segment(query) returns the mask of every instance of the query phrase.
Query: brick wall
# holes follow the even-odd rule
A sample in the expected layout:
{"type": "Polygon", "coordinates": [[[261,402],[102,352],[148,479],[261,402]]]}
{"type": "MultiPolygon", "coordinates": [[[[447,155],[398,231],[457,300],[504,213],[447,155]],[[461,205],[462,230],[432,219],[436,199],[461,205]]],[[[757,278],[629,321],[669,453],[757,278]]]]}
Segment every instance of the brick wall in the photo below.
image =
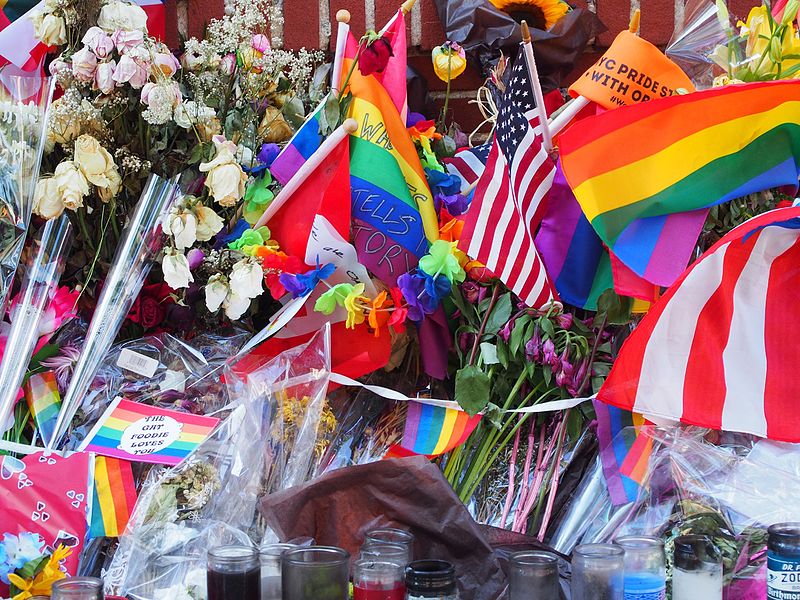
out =
{"type": "MultiPolygon", "coordinates": [[[[335,14],[341,8],[351,12],[351,26],[357,37],[367,29],[378,29],[383,26],[400,5],[402,0],[278,0],[283,6],[284,23],[272,29],[272,39],[286,48],[314,47],[332,50],[335,44],[335,14]]],[[[569,0],[595,12],[609,30],[598,37],[588,49],[571,76],[575,78],[597,59],[619,31],[627,27],[631,15],[637,7],[641,9],[641,36],[662,47],[669,41],[676,23],[683,23],[685,0],[569,0]]],[[[430,59],[430,49],[446,40],[432,0],[418,0],[407,20],[410,62],[424,74],[429,83],[434,99],[441,101],[445,86],[433,75],[430,59]]],[[[178,36],[200,36],[208,20],[222,14],[225,9],[225,0],[166,0],[168,15],[167,26],[173,47],[177,44],[178,36]]],[[[474,107],[469,104],[482,82],[476,69],[470,67],[466,73],[455,81],[451,96],[451,103],[459,121],[466,128],[471,128],[481,120],[474,107]]],[[[744,18],[757,0],[728,0],[731,14],[744,18]]]]}

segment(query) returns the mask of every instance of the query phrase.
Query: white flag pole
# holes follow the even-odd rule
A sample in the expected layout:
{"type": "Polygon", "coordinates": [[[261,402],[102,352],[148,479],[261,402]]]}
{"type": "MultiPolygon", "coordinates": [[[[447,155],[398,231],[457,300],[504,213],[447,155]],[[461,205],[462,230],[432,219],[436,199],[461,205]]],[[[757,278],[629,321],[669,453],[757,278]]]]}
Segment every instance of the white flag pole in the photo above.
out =
{"type": "Polygon", "coordinates": [[[350,29],[349,23],[350,19],[350,13],[346,10],[339,10],[336,15],[336,19],[338,23],[336,42],[336,46],[331,76],[331,87],[333,92],[338,94],[341,81],[341,74],[343,61],[348,37],[350,29]]]}
{"type": "Polygon", "coordinates": [[[334,130],[330,135],[301,167],[280,191],[253,227],[256,229],[266,224],[277,212],[308,177],[328,156],[331,152],[345,137],[354,133],[357,129],[358,125],[355,119],[350,118],[334,130]]]}
{"type": "Polygon", "coordinates": [[[536,103],[536,109],[539,115],[539,121],[542,133],[543,145],[547,153],[551,152],[553,148],[553,143],[548,120],[547,111],[544,102],[544,98],[532,47],[530,31],[526,21],[521,21],[522,45],[536,103]]]}

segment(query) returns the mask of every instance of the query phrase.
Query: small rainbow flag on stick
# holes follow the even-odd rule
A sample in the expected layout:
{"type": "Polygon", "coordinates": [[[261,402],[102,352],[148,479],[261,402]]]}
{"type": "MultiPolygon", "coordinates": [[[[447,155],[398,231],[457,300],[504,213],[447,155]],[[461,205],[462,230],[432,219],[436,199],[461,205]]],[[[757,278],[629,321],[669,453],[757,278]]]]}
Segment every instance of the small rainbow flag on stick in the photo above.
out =
{"type": "Polygon", "coordinates": [[[111,403],[106,411],[80,446],[79,450],[132,461],[174,465],[179,463],[204,441],[212,432],[219,422],[217,418],[189,414],[160,408],[118,398],[111,403]]]}
{"type": "Polygon", "coordinates": [[[418,402],[409,401],[403,437],[400,446],[391,448],[387,457],[406,456],[412,454],[436,456],[446,453],[464,443],[480,422],[482,416],[476,415],[471,417],[466,413],[459,410],[434,406],[418,402]]]}
{"type": "Polygon", "coordinates": [[[621,409],[603,402],[595,400],[594,405],[598,423],[597,432],[603,469],[612,502],[617,505],[635,501],[644,482],[653,448],[653,439],[640,429],[649,423],[642,415],[621,409]]]}
{"type": "Polygon", "coordinates": [[[797,189],[800,166],[800,79],[729,86],[651,101],[610,111],[581,121],[581,126],[568,129],[559,139],[564,174],[585,215],[605,244],[636,274],[658,285],[671,285],[686,266],[705,217],[703,209],[756,192],[785,185],[797,189]],[[677,247],[684,253],[668,263],[657,264],[652,257],[665,247],[677,247]],[[700,211],[678,228],[668,227],[667,215],[700,211]],[[682,236],[692,237],[687,245],[682,236]]]}
{"type": "Polygon", "coordinates": [[[132,513],[137,497],[131,462],[98,455],[95,459],[93,497],[89,537],[119,537],[123,533],[132,513]]]}
{"type": "Polygon", "coordinates": [[[49,371],[31,375],[24,386],[24,395],[34,422],[44,442],[49,444],[61,406],[61,400],[54,372],[49,371]]]}

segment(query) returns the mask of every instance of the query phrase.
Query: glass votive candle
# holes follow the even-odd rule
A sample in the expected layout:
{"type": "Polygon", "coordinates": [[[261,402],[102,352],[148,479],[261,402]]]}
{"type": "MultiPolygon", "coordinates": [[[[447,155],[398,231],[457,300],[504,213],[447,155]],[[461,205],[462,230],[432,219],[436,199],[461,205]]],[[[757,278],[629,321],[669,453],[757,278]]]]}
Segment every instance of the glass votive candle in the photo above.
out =
{"type": "Polygon", "coordinates": [[[365,536],[364,545],[371,545],[377,543],[387,543],[400,545],[408,549],[409,563],[413,558],[413,552],[414,536],[410,532],[400,529],[386,527],[388,528],[379,528],[368,531],[365,536]]]}
{"type": "Polygon", "coordinates": [[[90,577],[72,577],[57,581],[53,584],[51,594],[51,600],[103,600],[103,583],[101,579],[90,577]]]}
{"type": "Polygon", "coordinates": [[[311,546],[285,552],[282,557],[282,600],[348,600],[349,590],[349,553],[340,548],[324,546],[311,546]]]}
{"type": "Polygon", "coordinates": [[[258,551],[254,547],[235,545],[228,545],[214,548],[208,551],[207,566],[207,580],[208,600],[228,600],[232,598],[237,598],[243,600],[261,600],[260,586],[261,578],[261,571],[258,551]]]}
{"type": "Polygon", "coordinates": [[[624,551],[621,547],[614,544],[585,544],[577,546],[573,552],[572,563],[571,595],[573,600],[624,600],[624,551]]]}
{"type": "Polygon", "coordinates": [[[540,551],[525,551],[512,554],[509,560],[509,600],[560,600],[559,586],[558,557],[552,553],[540,551]]]}
{"type": "Polygon", "coordinates": [[[455,568],[451,563],[441,560],[418,560],[411,563],[405,568],[405,578],[407,593],[406,600],[458,600],[459,596],[455,568]]]}
{"type": "Polygon", "coordinates": [[[366,558],[397,563],[404,567],[411,562],[410,548],[404,545],[389,543],[367,542],[360,548],[360,558],[366,558]]]}
{"type": "Polygon", "coordinates": [[[266,545],[261,547],[259,552],[261,571],[261,600],[281,600],[282,595],[281,588],[281,563],[282,555],[287,551],[297,548],[295,544],[279,543],[266,545]]]}
{"type": "Polygon", "coordinates": [[[624,583],[625,597],[637,600],[663,600],[666,596],[666,569],[663,540],[654,537],[644,536],[623,536],[614,540],[625,551],[624,562],[625,566],[624,583]]]}
{"type": "Polygon", "coordinates": [[[703,535],[687,535],[674,538],[674,549],[672,579],[672,600],[692,600],[699,598],[710,600],[721,600],[723,591],[723,567],[721,554],[713,544],[710,537],[703,535]]]}
{"type": "Polygon", "coordinates": [[[406,591],[404,580],[404,565],[394,562],[381,561],[369,558],[356,560],[353,570],[353,586],[354,600],[404,600],[406,591]]]}

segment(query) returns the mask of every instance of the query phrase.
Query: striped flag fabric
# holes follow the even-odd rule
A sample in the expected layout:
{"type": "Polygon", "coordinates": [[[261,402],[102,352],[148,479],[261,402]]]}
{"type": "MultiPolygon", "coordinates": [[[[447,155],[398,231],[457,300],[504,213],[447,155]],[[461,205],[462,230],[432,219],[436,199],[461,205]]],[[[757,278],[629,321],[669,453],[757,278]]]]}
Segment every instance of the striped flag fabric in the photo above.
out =
{"type": "Polygon", "coordinates": [[[96,454],[94,472],[93,501],[91,509],[89,537],[118,537],[123,534],[130,518],[137,499],[136,488],[132,470],[132,464],[128,461],[96,454]]]}
{"type": "Polygon", "coordinates": [[[465,148],[457,151],[453,157],[445,158],[442,161],[447,172],[452,175],[458,177],[461,182],[461,190],[464,194],[474,186],[484,171],[489,155],[491,148],[491,143],[486,143],[475,147],[465,148]]]}
{"type": "Polygon", "coordinates": [[[320,103],[295,133],[271,164],[269,169],[273,177],[284,186],[292,177],[320,146],[324,139],[319,126],[320,115],[329,96],[326,95],[320,103]]]}
{"type": "Polygon", "coordinates": [[[415,454],[431,456],[438,456],[446,453],[464,443],[480,422],[481,415],[470,416],[460,410],[434,406],[419,402],[409,401],[408,406],[404,431],[401,442],[398,446],[390,448],[387,457],[407,456],[415,454]]]}
{"type": "Polygon", "coordinates": [[[556,167],[542,146],[530,78],[524,60],[518,60],[514,66],[500,107],[493,141],[485,169],[478,182],[471,206],[465,217],[465,224],[459,246],[468,256],[484,264],[493,272],[529,306],[538,308],[551,301],[556,296],[534,243],[534,235],[545,211],[545,198],[555,177],[556,167]]]}
{"type": "Polygon", "coordinates": [[[800,414],[797,410],[796,373],[800,360],[800,345],[793,342],[800,337],[800,305],[797,301],[800,284],[800,207],[777,209],[754,218],[732,230],[695,262],[650,310],[624,344],[597,399],[647,416],[661,417],[712,429],[743,432],[786,442],[800,442],[800,414]]]}
{"type": "Polygon", "coordinates": [[[614,505],[620,505],[637,500],[646,477],[649,461],[653,451],[653,440],[641,427],[651,424],[641,415],[594,400],[593,402],[597,419],[597,434],[599,446],[599,454],[611,500],[614,505]]]}
{"type": "Polygon", "coordinates": [[[23,387],[26,401],[33,420],[44,442],[49,443],[53,435],[61,405],[61,400],[54,371],[45,371],[40,373],[35,373],[30,376],[23,387]]]}
{"type": "Polygon", "coordinates": [[[580,127],[570,127],[559,139],[564,172],[586,216],[609,249],[637,274],[658,285],[671,285],[686,267],[709,207],[762,190],[787,185],[797,188],[800,164],[800,80],[789,80],[728,86],[660,99],[614,110],[583,120],[580,127]],[[687,212],[688,224],[668,219],[668,215],[687,212]],[[673,260],[657,262],[651,259],[660,248],[673,260]]]}

